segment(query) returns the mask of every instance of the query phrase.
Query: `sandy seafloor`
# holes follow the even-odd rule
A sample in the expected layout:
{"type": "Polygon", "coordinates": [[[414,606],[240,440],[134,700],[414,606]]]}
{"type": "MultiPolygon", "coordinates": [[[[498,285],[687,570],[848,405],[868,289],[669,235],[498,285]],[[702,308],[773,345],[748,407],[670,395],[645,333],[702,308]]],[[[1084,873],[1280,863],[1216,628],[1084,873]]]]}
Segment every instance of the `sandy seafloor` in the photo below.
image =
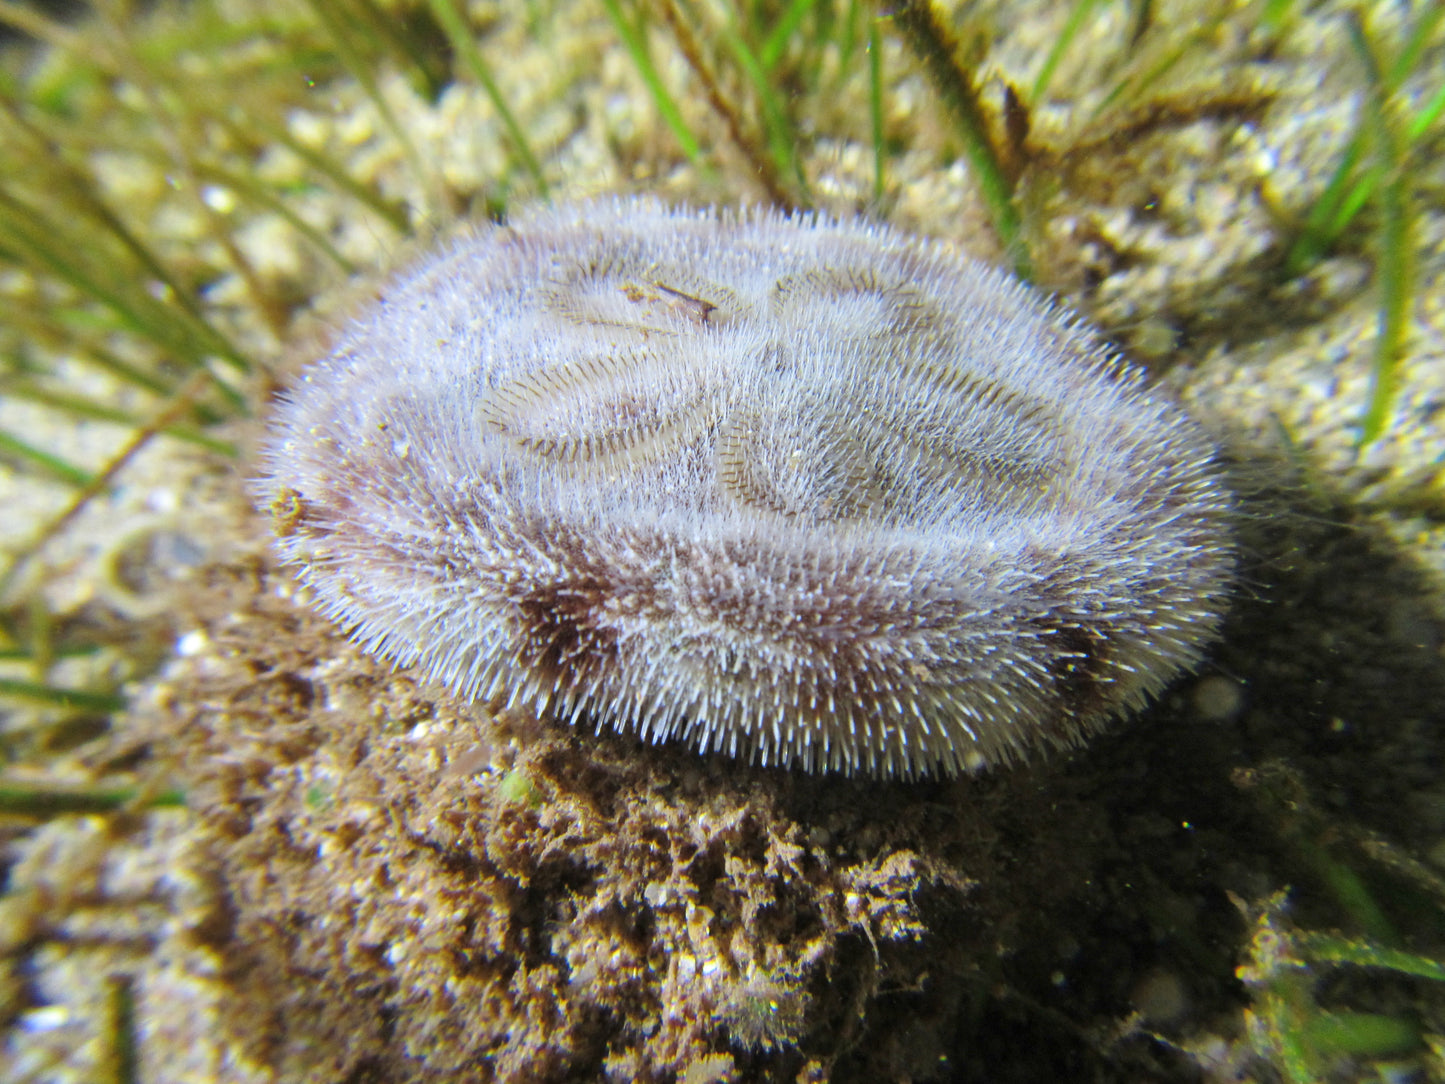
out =
{"type": "MultiPolygon", "coordinates": [[[[1155,5],[1154,57],[1198,34],[1168,75],[1120,107],[1105,100],[1128,66],[1126,5],[1103,5],[1032,118],[1038,276],[1174,389],[1218,437],[1240,495],[1241,583],[1224,638],[1203,671],[1080,752],[968,780],[912,784],[810,779],[485,713],[363,655],[310,613],[266,555],[266,520],[249,509],[243,485],[255,430],[238,424],[236,461],[157,440],[49,547],[20,585],[57,616],[104,624],[130,645],[54,678],[130,672],[129,710],[91,742],[12,764],[8,779],[118,780],[181,788],[187,808],[4,822],[0,1078],[11,1081],[123,1080],[114,1022],[116,981],[133,991],[139,1081],[634,1080],[1286,1080],[1279,1020],[1360,1011],[1416,1021],[1422,1040],[1376,1058],[1316,1048],[1310,1070],[1330,1079],[1445,1079],[1441,983],[1358,969],[1294,969],[1250,940],[1260,920],[1270,946],[1301,928],[1366,935],[1340,884],[1363,885],[1405,949],[1439,960],[1445,851],[1445,491],[1445,163],[1438,124],[1410,157],[1417,278],[1397,403],[1385,436],[1357,450],[1378,319],[1368,215],[1333,257],[1282,283],[1278,255],[1357,124],[1365,86],[1338,4],[1300,5],[1289,31],[1270,44],[1257,11],[1184,3],[1155,5]],[[1273,962],[1273,985],[1241,982],[1273,962]]],[[[548,6],[546,45],[505,5],[473,5],[499,82],[541,155],[554,198],[641,191],[700,203],[763,199],[663,32],[653,52],[691,122],[719,150],[705,174],[679,154],[598,4],[548,6]]],[[[807,100],[801,164],[819,206],[844,215],[861,209],[997,259],[968,171],[935,93],[888,30],[883,33],[889,158],[884,200],[874,205],[864,90],[854,82],[807,100]]],[[[427,102],[385,69],[378,85],[426,164],[419,177],[361,87],[341,79],[286,116],[289,129],[441,230],[498,197],[506,141],[485,93],[465,82],[427,102]]],[[[224,190],[212,194],[260,276],[297,302],[299,343],[345,311],[347,291],[282,221],[228,207],[224,190]]],[[[969,6],[967,26],[991,34],[982,62],[984,98],[995,109],[1005,81],[1029,87],[1070,6],[1026,2],[969,6]]],[[[162,251],[212,243],[155,166],[115,156],[94,163],[109,194],[139,208],[162,251]]],[[[296,208],[362,267],[404,261],[413,244],[338,196],[295,185],[296,208]]],[[[98,468],[127,434],[4,399],[0,424],[98,468]]],[[[205,294],[249,352],[283,377],[304,357],[249,311],[243,282],[221,278],[205,294]]],[[[0,467],[3,544],[13,550],[70,495],[0,467]]],[[[1421,8],[1386,2],[1367,11],[1376,40],[1389,45],[1421,8]]],[[[1445,54],[1438,32],[1405,95],[1420,102],[1436,89],[1445,54]]],[[[278,187],[305,173],[296,157],[273,148],[253,164],[278,187]]],[[[17,705],[3,716],[13,749],[46,715],[17,705]]]]}

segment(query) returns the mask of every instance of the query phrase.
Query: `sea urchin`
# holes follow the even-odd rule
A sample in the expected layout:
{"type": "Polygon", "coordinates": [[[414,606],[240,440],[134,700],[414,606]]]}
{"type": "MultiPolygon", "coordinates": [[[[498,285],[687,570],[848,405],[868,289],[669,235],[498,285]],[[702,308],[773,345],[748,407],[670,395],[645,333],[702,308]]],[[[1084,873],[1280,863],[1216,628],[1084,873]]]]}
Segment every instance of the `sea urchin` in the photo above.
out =
{"type": "Polygon", "coordinates": [[[1229,503],[1203,432],[1081,324],[1005,274],[883,226],[773,213],[673,210],[651,200],[614,200],[536,211],[509,225],[483,229],[399,277],[303,377],[275,415],[259,492],[274,512],[280,547],[326,611],[371,649],[422,671],[464,697],[507,702],[771,765],[883,775],[954,774],[1081,739],[1111,716],[1134,708],[1197,659],[1216,632],[1233,565],[1227,525],[1229,503]]]}

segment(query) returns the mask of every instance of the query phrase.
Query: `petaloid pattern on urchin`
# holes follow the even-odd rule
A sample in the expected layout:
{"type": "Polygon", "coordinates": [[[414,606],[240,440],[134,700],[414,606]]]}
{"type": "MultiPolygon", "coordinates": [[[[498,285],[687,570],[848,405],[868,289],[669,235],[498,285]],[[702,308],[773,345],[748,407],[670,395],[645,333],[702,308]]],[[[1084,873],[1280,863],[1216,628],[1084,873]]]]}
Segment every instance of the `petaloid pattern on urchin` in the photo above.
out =
{"type": "Polygon", "coordinates": [[[537,211],[506,226],[482,229],[398,278],[306,373],[276,413],[259,491],[276,512],[280,548],[329,614],[371,649],[418,668],[464,697],[506,702],[774,765],[881,775],[954,774],[1077,741],[1193,665],[1215,634],[1234,565],[1227,530],[1228,502],[1203,433],[1082,325],[1003,273],[883,226],[756,211],[671,210],[652,200],[615,200],[537,211]]]}

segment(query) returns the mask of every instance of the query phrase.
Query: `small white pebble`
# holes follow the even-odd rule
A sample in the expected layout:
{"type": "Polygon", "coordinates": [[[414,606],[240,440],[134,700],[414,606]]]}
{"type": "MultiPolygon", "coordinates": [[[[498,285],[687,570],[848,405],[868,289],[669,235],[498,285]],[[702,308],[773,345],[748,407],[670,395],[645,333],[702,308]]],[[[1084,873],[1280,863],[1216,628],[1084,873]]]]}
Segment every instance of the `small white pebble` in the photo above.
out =
{"type": "Polygon", "coordinates": [[[70,1021],[70,1010],[64,1005],[52,1005],[26,1011],[20,1014],[17,1020],[18,1027],[25,1032],[42,1033],[56,1030],[65,1026],[70,1021]]]}
{"type": "Polygon", "coordinates": [[[209,645],[209,640],[205,632],[201,630],[193,630],[180,636],[176,644],[177,654],[182,657],[196,657],[206,651],[209,645]]]}

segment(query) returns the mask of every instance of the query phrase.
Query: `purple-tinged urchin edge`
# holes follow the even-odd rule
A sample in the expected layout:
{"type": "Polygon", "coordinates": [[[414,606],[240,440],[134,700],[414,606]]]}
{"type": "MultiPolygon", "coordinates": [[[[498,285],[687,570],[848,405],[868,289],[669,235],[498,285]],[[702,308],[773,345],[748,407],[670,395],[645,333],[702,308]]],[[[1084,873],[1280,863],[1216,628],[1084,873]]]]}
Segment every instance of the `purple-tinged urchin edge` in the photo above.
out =
{"type": "Polygon", "coordinates": [[[1229,502],[1206,434],[1082,323],[1006,274],[882,225],[762,211],[673,210],[651,199],[620,199],[540,210],[476,232],[396,278],[302,377],[275,413],[257,493],[274,515],[280,548],[328,614],[373,651],[419,670],[465,698],[506,704],[771,765],[881,776],[953,775],[1078,742],[1194,665],[1217,632],[1233,573],[1229,502]]]}

